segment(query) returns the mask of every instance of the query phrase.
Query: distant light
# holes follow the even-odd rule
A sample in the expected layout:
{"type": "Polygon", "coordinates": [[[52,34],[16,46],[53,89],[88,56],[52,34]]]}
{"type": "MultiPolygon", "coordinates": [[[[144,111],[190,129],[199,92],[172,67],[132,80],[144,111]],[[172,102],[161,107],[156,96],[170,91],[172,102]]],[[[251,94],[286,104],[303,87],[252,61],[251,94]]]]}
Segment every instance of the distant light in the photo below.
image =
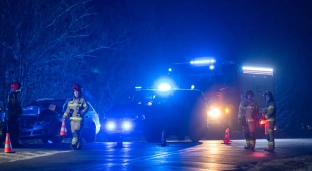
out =
{"type": "Polygon", "coordinates": [[[210,70],[212,70],[216,67],[213,65],[211,65],[209,66],[210,70]]]}
{"type": "Polygon", "coordinates": [[[196,87],[193,85],[192,84],[191,89],[194,89],[196,87]]]}
{"type": "Polygon", "coordinates": [[[171,72],[172,72],[172,68],[169,68],[168,71],[171,72]]]}
{"type": "Polygon", "coordinates": [[[163,91],[167,91],[171,89],[171,86],[167,83],[161,83],[158,87],[158,89],[163,91]]]}
{"type": "Polygon", "coordinates": [[[273,75],[273,68],[267,68],[259,67],[243,66],[242,69],[243,69],[243,73],[251,74],[255,74],[268,75],[273,75]]]}
{"type": "Polygon", "coordinates": [[[141,89],[143,87],[139,86],[136,86],[135,89],[141,89]]]}

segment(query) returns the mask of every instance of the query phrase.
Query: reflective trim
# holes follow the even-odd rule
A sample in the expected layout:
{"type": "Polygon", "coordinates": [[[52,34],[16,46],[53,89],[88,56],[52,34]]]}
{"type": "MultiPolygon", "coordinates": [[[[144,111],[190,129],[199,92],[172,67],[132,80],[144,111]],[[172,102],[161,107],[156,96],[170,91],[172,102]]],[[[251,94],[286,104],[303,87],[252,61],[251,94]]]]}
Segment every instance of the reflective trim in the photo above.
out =
{"type": "MultiPolygon", "coordinates": [[[[68,106],[75,107],[79,106],[79,107],[83,104],[73,103],[68,103],[68,106]]],[[[84,105],[84,107],[85,107],[85,106],[84,105]]]]}
{"type": "Polygon", "coordinates": [[[269,106],[268,109],[274,109],[274,106],[269,106]]]}
{"type": "Polygon", "coordinates": [[[242,107],[242,104],[240,107],[241,107],[244,109],[252,109],[256,107],[254,106],[252,106],[242,107]]]}
{"type": "Polygon", "coordinates": [[[69,115],[67,113],[64,113],[63,118],[65,118],[69,115]]]}
{"type": "Polygon", "coordinates": [[[72,144],[75,145],[76,145],[76,143],[78,140],[78,138],[74,137],[72,139],[72,144]]]}
{"type": "Polygon", "coordinates": [[[83,119],[80,117],[70,117],[70,121],[71,120],[79,121],[83,119]]]}

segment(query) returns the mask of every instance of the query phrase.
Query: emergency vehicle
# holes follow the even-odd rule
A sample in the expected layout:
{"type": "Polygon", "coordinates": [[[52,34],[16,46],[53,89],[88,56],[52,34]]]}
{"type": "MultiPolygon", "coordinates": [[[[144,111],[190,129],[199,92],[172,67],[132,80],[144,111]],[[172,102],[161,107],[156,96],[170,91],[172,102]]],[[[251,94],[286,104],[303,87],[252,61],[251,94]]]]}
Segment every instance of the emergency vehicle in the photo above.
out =
{"type": "Polygon", "coordinates": [[[273,69],[267,66],[253,65],[241,65],[229,60],[218,61],[213,58],[208,58],[198,58],[185,62],[175,63],[170,67],[168,68],[167,75],[180,87],[188,87],[194,89],[198,89],[202,91],[207,105],[208,134],[208,138],[214,134],[221,135],[221,132],[224,132],[226,128],[230,128],[231,132],[241,130],[241,126],[239,125],[237,120],[238,108],[240,101],[244,98],[246,90],[252,90],[254,93],[254,100],[256,100],[260,108],[259,114],[262,113],[265,103],[263,97],[263,93],[268,90],[274,93],[274,84],[273,69]]]}

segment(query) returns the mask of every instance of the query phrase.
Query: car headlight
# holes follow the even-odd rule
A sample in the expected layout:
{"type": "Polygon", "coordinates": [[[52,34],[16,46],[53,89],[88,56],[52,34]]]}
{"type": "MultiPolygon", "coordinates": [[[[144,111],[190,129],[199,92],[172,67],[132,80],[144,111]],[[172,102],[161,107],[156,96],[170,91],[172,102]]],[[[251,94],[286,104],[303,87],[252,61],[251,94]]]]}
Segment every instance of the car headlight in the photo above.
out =
{"type": "Polygon", "coordinates": [[[112,121],[110,121],[106,123],[106,129],[111,131],[116,129],[116,123],[112,121]]]}
{"type": "Polygon", "coordinates": [[[208,115],[215,118],[220,116],[220,112],[221,113],[219,109],[218,108],[215,108],[211,109],[208,113],[208,115]]]}
{"type": "Polygon", "coordinates": [[[126,130],[130,130],[132,127],[132,123],[129,121],[123,121],[121,127],[122,125],[122,129],[128,131],[126,130]]]}

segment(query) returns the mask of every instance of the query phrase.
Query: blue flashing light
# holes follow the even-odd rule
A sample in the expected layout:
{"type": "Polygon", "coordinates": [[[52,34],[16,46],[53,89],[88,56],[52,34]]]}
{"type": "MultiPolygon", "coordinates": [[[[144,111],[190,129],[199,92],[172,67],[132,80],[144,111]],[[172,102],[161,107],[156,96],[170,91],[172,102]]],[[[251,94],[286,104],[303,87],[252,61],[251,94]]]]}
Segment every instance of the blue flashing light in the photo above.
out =
{"type": "Polygon", "coordinates": [[[191,89],[194,89],[196,87],[193,85],[192,84],[191,89]]]}
{"type": "Polygon", "coordinates": [[[159,90],[163,91],[167,91],[171,89],[171,86],[167,83],[161,83],[158,87],[159,90]]]}
{"type": "Polygon", "coordinates": [[[216,67],[214,65],[210,65],[209,68],[211,70],[212,70],[216,67]]]}
{"type": "Polygon", "coordinates": [[[143,87],[139,86],[136,86],[135,89],[141,89],[143,87]]]}
{"type": "Polygon", "coordinates": [[[171,72],[172,72],[172,68],[168,68],[168,71],[171,72]]]}
{"type": "Polygon", "coordinates": [[[216,62],[215,59],[209,58],[197,58],[199,59],[191,60],[190,63],[192,65],[205,65],[210,64],[210,65],[215,63],[216,62]]]}

